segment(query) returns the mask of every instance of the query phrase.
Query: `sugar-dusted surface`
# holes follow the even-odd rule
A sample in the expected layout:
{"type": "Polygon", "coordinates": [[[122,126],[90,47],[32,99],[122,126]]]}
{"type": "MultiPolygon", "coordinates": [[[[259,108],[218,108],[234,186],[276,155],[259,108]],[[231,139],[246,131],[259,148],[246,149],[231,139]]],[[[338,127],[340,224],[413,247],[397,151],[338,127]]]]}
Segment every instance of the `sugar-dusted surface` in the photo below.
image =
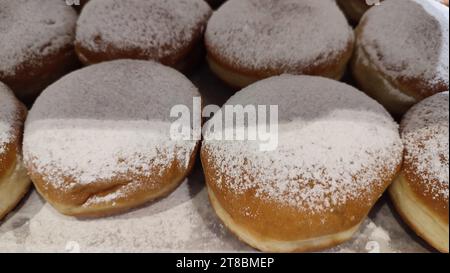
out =
{"type": "Polygon", "coordinates": [[[364,27],[358,43],[362,45],[372,61],[376,64],[377,68],[392,78],[421,79],[429,85],[442,84],[449,85],[449,12],[448,7],[434,1],[418,0],[386,0],[382,4],[371,9],[366,13],[362,20],[364,27]]]}
{"type": "Polygon", "coordinates": [[[180,73],[170,68],[148,61],[119,60],[91,66],[69,74],[46,89],[36,102],[31,110],[25,127],[24,146],[24,162],[36,171],[44,175],[44,179],[54,187],[60,190],[70,190],[77,186],[128,175],[145,175],[158,169],[162,170],[175,159],[186,167],[197,141],[171,140],[170,129],[171,124],[170,113],[172,106],[182,104],[192,108],[192,98],[199,95],[195,86],[180,73]]]}
{"type": "Polygon", "coordinates": [[[13,129],[14,123],[17,118],[17,110],[18,112],[16,101],[13,94],[8,87],[0,82],[0,157],[5,151],[5,146],[12,141],[13,135],[13,129]]]}
{"type": "MultiPolygon", "coordinates": [[[[47,252],[51,251],[62,252],[204,252],[250,252],[255,251],[237,240],[219,221],[209,203],[207,192],[204,186],[201,174],[192,176],[168,197],[145,207],[123,215],[95,220],[81,220],[61,215],[41,199],[37,193],[33,191],[20,208],[9,216],[4,222],[0,222],[0,252],[47,252]]],[[[383,199],[354,236],[352,240],[325,252],[357,253],[372,252],[429,252],[417,237],[401,226],[401,221],[395,218],[392,210],[383,199]]]]}
{"type": "Polygon", "coordinates": [[[0,79],[5,76],[15,75],[16,71],[25,64],[34,63],[38,64],[53,54],[70,45],[72,45],[75,37],[75,27],[77,16],[75,11],[63,1],[59,0],[0,0],[0,79]]]}
{"type": "Polygon", "coordinates": [[[198,34],[205,25],[205,22],[211,13],[211,9],[204,0],[168,0],[164,1],[156,0],[97,0],[90,2],[84,7],[77,24],[76,41],[88,49],[95,52],[104,52],[111,45],[118,49],[127,50],[139,50],[157,60],[175,54],[189,45],[198,34]]]}
{"type": "MultiPolygon", "coordinates": [[[[160,251],[200,251],[204,252],[253,251],[240,242],[220,223],[210,205],[204,185],[202,171],[198,162],[193,174],[173,193],[169,197],[132,212],[115,217],[89,221],[82,221],[60,215],[34,191],[7,219],[0,223],[0,251],[26,251],[43,252],[47,251],[70,252],[117,251],[137,252],[160,251]]],[[[429,252],[421,240],[402,225],[383,198],[374,208],[360,230],[351,241],[328,251],[333,252],[429,252]]],[[[190,78],[197,84],[207,103],[222,104],[232,93],[221,81],[214,77],[205,65],[190,78]]]]}
{"type": "MultiPolygon", "coordinates": [[[[233,128],[215,128],[214,133],[207,130],[202,147],[216,170],[218,178],[215,182],[219,188],[223,187],[238,195],[250,193],[264,199],[312,213],[319,213],[344,206],[349,201],[371,200],[385,186],[386,180],[392,179],[401,161],[403,148],[398,131],[398,127],[383,107],[358,90],[348,85],[323,78],[316,77],[283,75],[258,82],[239,92],[228,101],[226,105],[279,105],[278,147],[273,151],[260,151],[261,141],[215,141],[216,134],[222,134],[233,128]]],[[[218,116],[210,121],[213,125],[218,116]]]]}
{"type": "Polygon", "coordinates": [[[449,92],[443,92],[426,99],[415,106],[407,113],[401,125],[402,138],[405,146],[405,162],[412,166],[413,175],[421,178],[420,180],[426,190],[424,194],[440,200],[444,200],[448,205],[449,197],[449,92]]]}
{"type": "Polygon", "coordinates": [[[220,7],[214,14],[208,24],[205,38],[209,49],[214,51],[221,59],[228,64],[252,70],[280,69],[287,73],[304,69],[310,65],[316,65],[335,58],[344,51],[353,38],[353,33],[344,16],[334,1],[300,0],[229,0],[220,7]]]}

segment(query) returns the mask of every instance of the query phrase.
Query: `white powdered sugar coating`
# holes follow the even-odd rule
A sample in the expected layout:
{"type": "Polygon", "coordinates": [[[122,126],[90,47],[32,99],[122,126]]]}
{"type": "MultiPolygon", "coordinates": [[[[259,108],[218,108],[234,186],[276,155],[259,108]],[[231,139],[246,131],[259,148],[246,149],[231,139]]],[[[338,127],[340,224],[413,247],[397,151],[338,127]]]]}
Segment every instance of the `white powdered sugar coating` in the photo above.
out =
{"type": "Polygon", "coordinates": [[[403,148],[398,131],[398,127],[383,107],[361,92],[345,84],[318,77],[284,75],[261,81],[239,92],[228,101],[226,105],[279,105],[279,113],[278,148],[273,151],[260,151],[259,141],[221,141],[211,140],[211,134],[220,133],[221,129],[211,133],[206,130],[203,148],[217,172],[219,178],[216,182],[219,188],[224,187],[231,190],[236,194],[249,193],[258,197],[290,206],[312,213],[328,211],[343,205],[352,200],[371,202],[375,192],[381,194],[387,179],[391,179],[401,162],[403,148]]]}
{"type": "Polygon", "coordinates": [[[405,162],[411,165],[414,170],[415,175],[419,176],[426,190],[425,194],[441,199],[449,201],[449,92],[443,92],[426,99],[415,106],[405,115],[401,128],[402,137],[405,147],[405,162]]]}
{"type": "Polygon", "coordinates": [[[81,14],[77,24],[76,41],[84,47],[92,51],[101,52],[107,50],[109,45],[125,50],[138,50],[156,59],[160,59],[171,55],[185,48],[198,36],[199,26],[201,33],[212,10],[207,3],[202,0],[145,0],[97,0],[88,2],[81,14]]]}
{"type": "Polygon", "coordinates": [[[75,28],[77,17],[76,12],[62,1],[58,0],[0,0],[0,78],[8,76],[13,76],[21,66],[35,62],[38,64],[53,54],[68,46],[72,45],[75,37],[75,28]]]}
{"type": "Polygon", "coordinates": [[[17,103],[15,98],[13,94],[6,85],[0,82],[0,155],[5,152],[5,145],[11,142],[13,135],[13,127],[17,117],[17,103]]]}
{"type": "Polygon", "coordinates": [[[403,78],[407,80],[420,79],[429,85],[442,84],[449,85],[449,12],[448,7],[434,1],[420,0],[386,0],[381,5],[370,9],[362,19],[362,32],[357,42],[361,45],[378,68],[384,73],[394,78],[403,78]]]}
{"type": "Polygon", "coordinates": [[[315,65],[327,62],[343,53],[353,40],[353,32],[347,22],[345,17],[334,1],[326,0],[229,0],[214,13],[208,24],[205,36],[207,46],[225,62],[232,65],[254,70],[269,69],[281,69],[286,73],[298,71],[311,65],[315,65]]]}
{"type": "Polygon", "coordinates": [[[69,74],[46,89],[35,103],[26,122],[23,148],[25,163],[40,173],[57,188],[69,190],[78,185],[87,185],[94,182],[122,177],[127,177],[131,174],[147,176],[172,164],[175,160],[181,164],[180,168],[186,168],[197,141],[172,140],[170,136],[171,117],[170,112],[173,106],[180,104],[192,107],[192,98],[199,95],[197,89],[190,81],[177,71],[150,61],[142,61],[120,60],[91,66],[69,74]],[[66,183],[67,176],[72,183],[66,183]]]}

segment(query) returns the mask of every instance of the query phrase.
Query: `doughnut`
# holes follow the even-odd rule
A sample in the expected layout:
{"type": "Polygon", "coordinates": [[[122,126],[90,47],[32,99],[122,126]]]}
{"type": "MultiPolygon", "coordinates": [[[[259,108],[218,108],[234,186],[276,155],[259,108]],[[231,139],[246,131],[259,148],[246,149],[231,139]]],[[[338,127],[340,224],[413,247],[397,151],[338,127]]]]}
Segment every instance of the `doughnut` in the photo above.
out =
{"type": "Polygon", "coordinates": [[[145,1],[137,0],[96,0],[89,2],[84,6],[77,24],[75,47],[79,58],[86,65],[117,59],[130,59],[153,60],[180,70],[186,70],[194,65],[201,53],[201,42],[206,24],[212,12],[208,4],[202,0],[149,0],[145,1]]]}
{"type": "Polygon", "coordinates": [[[401,166],[403,148],[396,123],[383,107],[363,93],[348,85],[329,79],[315,76],[283,75],[266,79],[251,85],[236,93],[223,107],[242,105],[235,109],[238,117],[248,106],[278,105],[278,146],[272,150],[261,150],[262,140],[234,140],[220,141],[220,136],[230,134],[229,128],[246,130],[250,128],[244,120],[244,126],[222,127],[214,126],[223,114],[229,115],[222,109],[222,115],[217,114],[205,124],[201,155],[210,200],[213,208],[225,225],[244,242],[257,249],[269,252],[296,252],[316,250],[333,246],[350,239],[375,203],[395,177],[401,166]]]}
{"type": "Polygon", "coordinates": [[[380,5],[368,11],[363,17],[356,31],[356,47],[352,65],[352,73],[359,87],[382,104],[395,116],[401,116],[413,105],[429,96],[449,89],[449,11],[447,7],[434,1],[406,0],[386,0],[380,5]]]}
{"type": "Polygon", "coordinates": [[[198,144],[197,140],[185,140],[171,138],[170,131],[171,119],[169,114],[172,106],[179,105],[193,105],[193,97],[199,96],[197,89],[185,76],[175,70],[152,61],[130,60],[118,60],[90,66],[67,75],[47,88],[35,102],[26,121],[23,148],[25,165],[38,192],[54,207],[63,214],[80,217],[100,217],[120,213],[166,195],[176,188],[189,173],[193,166],[198,144]]]}
{"type": "Polygon", "coordinates": [[[73,44],[75,36],[75,28],[77,17],[76,12],[62,1],[58,0],[43,0],[39,1],[31,0],[0,0],[0,80],[11,88],[19,99],[30,105],[41,91],[51,83],[78,66],[77,58],[73,48],[73,44]]]}
{"type": "Polygon", "coordinates": [[[298,0],[228,0],[213,15],[208,23],[205,38],[207,53],[207,59],[211,69],[217,76],[231,86],[240,88],[262,79],[286,73],[295,75],[302,74],[323,76],[335,79],[340,79],[344,73],[353,50],[354,35],[343,14],[334,1],[298,0]]]}
{"type": "Polygon", "coordinates": [[[401,135],[405,148],[404,163],[400,174],[389,190],[390,195],[397,210],[402,217],[417,234],[439,251],[449,253],[449,247],[449,92],[442,92],[423,100],[408,111],[401,123],[401,135]]]}
{"type": "Polygon", "coordinates": [[[4,218],[19,202],[26,193],[31,183],[28,177],[22,161],[21,149],[21,145],[23,129],[23,125],[27,111],[24,105],[16,99],[12,92],[7,86],[0,82],[0,220],[4,218]]]}

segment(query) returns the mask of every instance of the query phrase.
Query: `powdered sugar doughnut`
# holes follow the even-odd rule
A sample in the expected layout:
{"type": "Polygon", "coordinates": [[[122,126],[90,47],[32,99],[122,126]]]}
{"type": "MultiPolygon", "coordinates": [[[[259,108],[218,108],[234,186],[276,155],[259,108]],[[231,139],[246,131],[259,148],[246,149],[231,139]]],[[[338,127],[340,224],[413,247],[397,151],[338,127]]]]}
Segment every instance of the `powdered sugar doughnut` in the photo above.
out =
{"type": "Polygon", "coordinates": [[[214,14],[208,24],[205,36],[209,64],[211,68],[222,80],[235,87],[243,87],[258,80],[283,73],[317,75],[338,79],[342,76],[352,53],[353,45],[353,32],[346,19],[334,1],[298,0],[230,0],[223,4],[214,14]]]}
{"type": "MultiPolygon", "coordinates": [[[[237,93],[224,105],[279,105],[278,147],[272,151],[262,151],[259,145],[261,141],[239,140],[217,141],[215,137],[228,131],[205,129],[201,155],[210,197],[213,207],[226,226],[246,243],[260,250],[274,252],[306,251],[329,247],[349,239],[358,228],[374,204],[391,182],[400,168],[403,149],[396,124],[383,107],[359,91],[345,84],[320,77],[284,75],[267,79],[254,84],[237,93]]],[[[210,126],[220,116],[216,114],[205,126],[210,126]]]]}
{"type": "Polygon", "coordinates": [[[23,125],[26,115],[26,109],[14,96],[12,92],[7,86],[0,82],[0,220],[10,211],[11,211],[22,198],[28,190],[30,181],[26,174],[26,170],[22,162],[21,145],[23,129],[23,125]]]}
{"type": "Polygon", "coordinates": [[[180,73],[172,69],[150,61],[119,60],[96,65],[71,73],[46,89],[37,100],[30,112],[25,126],[24,145],[24,160],[35,186],[45,199],[61,212],[68,215],[85,216],[102,216],[120,212],[165,195],[179,185],[192,168],[197,147],[197,141],[172,140],[170,133],[171,120],[170,115],[171,107],[179,104],[191,106],[193,96],[199,96],[197,89],[180,73]]]}
{"type": "Polygon", "coordinates": [[[362,19],[356,31],[357,35],[356,49],[353,64],[353,73],[354,77],[363,90],[382,104],[393,114],[400,115],[404,113],[413,105],[423,99],[432,95],[449,89],[449,11],[447,7],[435,1],[417,0],[386,0],[379,5],[369,10],[362,19]]]}
{"type": "Polygon", "coordinates": [[[83,9],[77,24],[76,43],[76,50],[81,61],[86,64],[91,64],[109,60],[128,58],[133,59],[154,60],[173,67],[183,70],[190,66],[199,54],[198,45],[202,39],[205,26],[212,10],[204,0],[149,0],[145,1],[137,0],[94,0],[87,3],[83,9]]]}
{"type": "Polygon", "coordinates": [[[449,92],[443,92],[426,99],[415,106],[406,114],[401,124],[401,133],[405,148],[404,164],[400,175],[390,189],[390,193],[395,205],[403,218],[417,233],[434,247],[443,252],[449,252],[449,92]]]}
{"type": "Polygon", "coordinates": [[[18,98],[30,104],[35,98],[46,86],[74,68],[77,64],[77,59],[73,49],[73,43],[75,35],[75,26],[77,18],[76,12],[62,1],[58,0],[44,0],[40,1],[30,0],[0,0],[0,80],[9,86],[16,94],[18,98]]]}

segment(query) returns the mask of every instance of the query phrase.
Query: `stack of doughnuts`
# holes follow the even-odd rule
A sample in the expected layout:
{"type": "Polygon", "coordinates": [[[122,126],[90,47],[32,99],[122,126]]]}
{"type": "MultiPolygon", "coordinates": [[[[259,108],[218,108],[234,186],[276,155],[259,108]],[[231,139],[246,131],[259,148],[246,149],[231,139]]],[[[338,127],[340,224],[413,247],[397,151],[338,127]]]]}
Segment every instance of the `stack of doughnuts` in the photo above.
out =
{"type": "Polygon", "coordinates": [[[0,82],[0,221],[9,212],[13,209],[26,193],[30,185],[30,181],[26,174],[26,170],[22,162],[21,143],[22,143],[23,125],[27,111],[24,105],[17,100],[11,90],[5,85],[0,82]]]}
{"type": "Polygon", "coordinates": [[[185,180],[194,166],[199,149],[210,202],[218,217],[240,239],[258,250],[272,252],[310,251],[331,247],[350,239],[387,188],[400,215],[418,234],[439,251],[448,252],[449,156],[448,152],[449,26],[448,8],[435,0],[388,0],[380,1],[346,0],[85,0],[73,8],[62,0],[0,0],[0,219],[10,212],[27,192],[31,180],[42,197],[62,214],[79,217],[102,217],[124,212],[167,195],[185,180]],[[212,73],[233,89],[241,89],[203,126],[203,139],[201,143],[201,105],[197,109],[193,99],[200,96],[197,88],[182,72],[190,72],[204,57],[212,73]],[[194,119],[180,125],[173,115],[173,109],[181,109],[194,119]],[[338,81],[345,75],[346,82],[355,83],[359,89],[338,81]],[[273,129],[260,136],[262,124],[273,129]],[[228,109],[233,109],[232,119],[227,119],[228,109]],[[400,128],[391,115],[401,120],[400,128]],[[223,119],[237,123],[223,125],[223,119]],[[72,71],[82,64],[87,67],[72,71]],[[22,102],[32,107],[29,112],[22,102]],[[253,108],[257,117],[250,117],[253,108]],[[357,26],[355,32],[349,22],[357,26]]]}
{"type": "Polygon", "coordinates": [[[205,38],[207,53],[207,59],[211,69],[217,76],[233,87],[241,88],[264,78],[285,73],[296,74],[319,75],[339,80],[343,75],[353,50],[353,32],[342,13],[334,1],[298,0],[286,0],[282,1],[266,0],[228,0],[214,14],[208,23],[205,38]]]}
{"type": "Polygon", "coordinates": [[[404,161],[401,173],[390,188],[390,194],[396,207],[403,218],[418,234],[434,247],[443,252],[449,252],[449,92],[443,92],[426,99],[416,105],[406,114],[401,123],[401,134],[405,147],[404,161]]]}
{"type": "Polygon", "coordinates": [[[202,40],[204,30],[208,19],[211,14],[211,7],[203,0],[169,0],[165,1],[155,0],[142,1],[138,0],[96,0],[89,2],[84,6],[77,24],[76,37],[76,51],[81,61],[85,64],[91,64],[118,59],[131,59],[154,60],[181,70],[186,70],[194,65],[201,55],[200,44],[202,40]]]}
{"type": "MultiPolygon", "coordinates": [[[[395,177],[400,168],[403,149],[397,125],[383,107],[361,92],[345,84],[319,77],[285,75],[260,81],[238,92],[223,107],[236,106],[279,105],[279,126],[277,134],[278,146],[274,150],[262,151],[258,140],[233,140],[221,141],[216,137],[229,134],[228,130],[252,130],[247,123],[241,128],[217,127],[215,122],[227,113],[216,114],[206,125],[201,154],[210,200],[217,214],[227,227],[243,241],[262,251],[275,252],[309,251],[330,247],[350,239],[372,207],[395,177]]],[[[244,115],[245,108],[238,108],[238,115],[244,115]]]]}
{"type": "Polygon", "coordinates": [[[0,0],[0,80],[11,88],[19,99],[30,105],[41,91],[51,83],[78,66],[78,62],[73,49],[77,16],[75,11],[63,1],[57,0],[44,0],[40,1],[30,0],[0,0]]]}
{"type": "Polygon", "coordinates": [[[172,107],[178,105],[192,105],[192,98],[199,96],[197,89],[181,74],[175,70],[150,61],[126,60],[119,60],[91,66],[69,74],[47,88],[37,100],[29,113],[25,128],[23,150],[25,163],[36,188],[47,201],[63,214],[83,217],[104,216],[124,211],[168,194],[180,184],[192,168],[197,148],[197,141],[172,139],[170,134],[171,120],[169,114],[172,107]]]}
{"type": "Polygon", "coordinates": [[[362,19],[356,30],[356,47],[353,60],[352,69],[353,75],[361,89],[376,99],[388,109],[394,116],[401,116],[414,104],[429,96],[449,89],[449,11],[447,7],[434,1],[416,0],[385,0],[381,5],[369,10],[362,19]]]}

